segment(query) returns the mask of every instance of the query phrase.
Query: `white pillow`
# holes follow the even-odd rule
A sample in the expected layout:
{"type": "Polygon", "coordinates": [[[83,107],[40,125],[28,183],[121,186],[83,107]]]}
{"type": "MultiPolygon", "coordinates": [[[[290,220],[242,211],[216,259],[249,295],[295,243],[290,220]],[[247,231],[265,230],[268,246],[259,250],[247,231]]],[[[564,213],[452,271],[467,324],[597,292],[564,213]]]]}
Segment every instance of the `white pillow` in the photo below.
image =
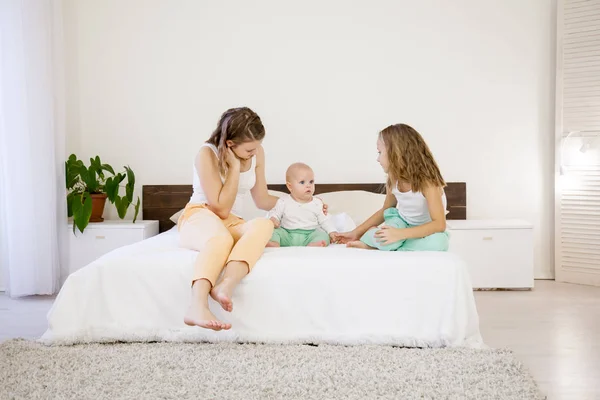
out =
{"type": "Polygon", "coordinates": [[[355,223],[350,216],[346,213],[341,213],[337,214],[330,214],[331,221],[332,221],[335,227],[337,232],[341,233],[344,232],[348,232],[353,230],[357,227],[355,223]]]}
{"type": "MultiPolygon", "coordinates": [[[[340,227],[345,227],[350,226],[348,218],[357,225],[362,223],[383,206],[385,198],[385,194],[378,194],[365,191],[340,191],[315,195],[328,205],[328,214],[337,218],[341,218],[344,222],[340,222],[340,227]]],[[[247,202],[242,207],[242,216],[245,220],[249,220],[266,216],[266,211],[258,209],[251,198],[249,197],[247,202]]],[[[183,210],[182,209],[169,218],[176,224],[179,217],[183,210]]],[[[279,197],[286,194],[283,192],[269,190],[269,194],[279,197]]],[[[344,230],[340,230],[341,233],[355,228],[344,230]]]]}
{"type": "Polygon", "coordinates": [[[365,191],[340,191],[336,192],[325,193],[317,195],[324,203],[328,205],[328,210],[329,214],[334,215],[344,213],[348,215],[357,226],[366,220],[374,213],[383,207],[385,196],[384,194],[378,194],[365,191]]]}
{"type": "Polygon", "coordinates": [[[177,224],[180,216],[183,213],[184,209],[181,209],[181,210],[174,214],[169,218],[173,223],[177,224]]]}

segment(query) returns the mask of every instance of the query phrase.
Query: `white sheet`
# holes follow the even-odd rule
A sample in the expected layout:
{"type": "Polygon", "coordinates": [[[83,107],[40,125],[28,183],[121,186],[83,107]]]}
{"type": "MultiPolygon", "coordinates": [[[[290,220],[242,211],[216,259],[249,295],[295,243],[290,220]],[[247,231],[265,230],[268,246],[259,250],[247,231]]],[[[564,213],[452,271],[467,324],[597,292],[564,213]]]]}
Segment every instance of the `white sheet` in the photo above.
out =
{"type": "Polygon", "coordinates": [[[336,245],[325,248],[299,248],[267,249],[251,273],[242,281],[233,298],[234,311],[226,314],[211,298],[211,308],[215,315],[234,325],[230,331],[215,332],[183,324],[183,317],[190,299],[190,278],[196,253],[177,247],[178,235],[174,229],[148,240],[113,251],[70,276],[67,280],[48,315],[49,328],[41,340],[49,344],[120,341],[211,341],[304,342],[346,344],[376,343],[416,347],[462,346],[481,347],[482,343],[473,293],[464,263],[456,255],[439,252],[385,252],[351,249],[336,245]]]}

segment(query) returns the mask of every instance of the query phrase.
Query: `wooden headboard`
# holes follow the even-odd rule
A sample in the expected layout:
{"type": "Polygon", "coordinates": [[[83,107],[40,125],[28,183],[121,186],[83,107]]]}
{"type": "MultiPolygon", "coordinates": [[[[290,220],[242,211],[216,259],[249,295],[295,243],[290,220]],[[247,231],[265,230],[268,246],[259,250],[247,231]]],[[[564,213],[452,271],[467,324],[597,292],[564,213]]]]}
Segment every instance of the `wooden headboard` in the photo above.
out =
{"type": "MultiPolygon", "coordinates": [[[[184,208],[188,202],[192,193],[192,185],[143,185],[143,218],[147,220],[159,220],[159,232],[164,232],[175,225],[169,218],[174,214],[184,208]]],[[[447,219],[461,220],[466,218],[466,182],[450,182],[445,189],[448,203],[448,212],[447,219]]],[[[315,194],[343,191],[360,190],[375,193],[385,193],[385,185],[376,183],[355,183],[351,184],[317,184],[315,194]]],[[[276,191],[287,192],[286,184],[271,184],[268,188],[276,191]]]]}

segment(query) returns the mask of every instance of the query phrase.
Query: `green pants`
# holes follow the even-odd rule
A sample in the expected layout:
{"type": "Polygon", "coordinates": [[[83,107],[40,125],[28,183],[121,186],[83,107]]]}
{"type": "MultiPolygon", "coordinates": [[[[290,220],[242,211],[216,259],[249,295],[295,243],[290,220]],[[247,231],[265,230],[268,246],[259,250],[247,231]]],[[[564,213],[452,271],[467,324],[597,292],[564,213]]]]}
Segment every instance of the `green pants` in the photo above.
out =
{"type": "Polygon", "coordinates": [[[271,241],[279,243],[281,247],[306,246],[310,243],[317,242],[324,240],[328,245],[330,241],[329,235],[320,229],[310,230],[295,229],[289,230],[281,227],[274,230],[273,234],[270,240],[271,241]]]}
{"type": "MultiPolygon", "coordinates": [[[[449,238],[446,232],[435,233],[426,237],[422,238],[401,240],[387,245],[383,245],[377,241],[374,235],[378,228],[373,228],[368,231],[362,236],[360,240],[369,246],[385,251],[447,251],[449,246],[449,238]]],[[[407,223],[399,214],[397,208],[387,208],[384,212],[385,225],[396,228],[408,228],[414,226],[407,223]]]]}

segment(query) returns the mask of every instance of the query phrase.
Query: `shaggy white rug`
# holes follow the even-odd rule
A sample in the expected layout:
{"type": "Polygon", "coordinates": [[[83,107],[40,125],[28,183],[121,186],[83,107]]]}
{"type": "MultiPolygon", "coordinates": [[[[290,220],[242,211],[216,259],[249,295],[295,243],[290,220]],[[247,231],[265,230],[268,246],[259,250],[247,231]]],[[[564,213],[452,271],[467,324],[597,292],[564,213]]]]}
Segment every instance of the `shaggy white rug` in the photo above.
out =
{"type": "Polygon", "coordinates": [[[0,399],[281,399],[416,399],[544,399],[527,370],[507,350],[445,349],[410,349],[385,346],[331,346],[236,344],[135,343],[131,344],[100,344],[47,347],[38,343],[22,340],[11,340],[0,344],[0,399]]]}

